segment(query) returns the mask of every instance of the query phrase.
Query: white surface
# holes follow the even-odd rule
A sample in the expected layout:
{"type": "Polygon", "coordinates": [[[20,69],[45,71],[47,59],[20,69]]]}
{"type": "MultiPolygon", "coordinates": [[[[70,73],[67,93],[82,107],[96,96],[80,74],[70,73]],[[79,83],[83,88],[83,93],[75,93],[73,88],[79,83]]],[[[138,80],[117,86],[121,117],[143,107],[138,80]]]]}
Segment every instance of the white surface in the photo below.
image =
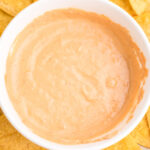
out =
{"type": "Polygon", "coordinates": [[[150,53],[148,40],[143,32],[139,26],[133,19],[133,18],[120,8],[110,2],[101,0],[57,0],[53,1],[47,0],[43,0],[35,3],[24,10],[18,15],[15,18],[8,26],[4,32],[1,39],[0,44],[0,49],[4,52],[0,54],[0,61],[1,59],[0,68],[0,84],[1,82],[0,91],[0,102],[3,110],[5,114],[14,127],[22,134],[33,142],[42,146],[49,149],[62,150],[92,150],[101,149],[113,144],[117,142],[130,133],[133,129],[140,121],[143,117],[146,112],[150,102],[149,98],[150,84],[150,76],[149,76],[145,86],[145,92],[143,100],[139,104],[135,111],[134,116],[124,128],[115,136],[111,139],[90,144],[85,144],[73,146],[67,146],[54,143],[48,141],[39,137],[31,132],[21,121],[19,117],[15,111],[9,99],[5,85],[5,78],[4,80],[6,62],[8,53],[13,42],[20,31],[29,23],[36,17],[42,14],[47,11],[57,8],[61,8],[72,7],[83,9],[96,12],[100,14],[103,14],[108,17],[115,22],[120,24],[125,27],[129,30],[132,37],[139,47],[143,52],[147,60],[147,67],[150,71],[150,53]]]}
{"type": "Polygon", "coordinates": [[[141,146],[142,150],[150,150],[150,149],[142,147],[141,146]]]}

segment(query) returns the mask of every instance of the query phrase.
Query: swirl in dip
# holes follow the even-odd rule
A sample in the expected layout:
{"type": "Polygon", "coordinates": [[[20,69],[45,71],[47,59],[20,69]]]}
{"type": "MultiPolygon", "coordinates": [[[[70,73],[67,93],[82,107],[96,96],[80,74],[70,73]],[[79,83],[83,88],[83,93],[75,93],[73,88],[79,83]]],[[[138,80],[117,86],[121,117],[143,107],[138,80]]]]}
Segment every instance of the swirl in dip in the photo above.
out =
{"type": "Polygon", "coordinates": [[[75,144],[88,143],[110,137],[114,135],[113,130],[121,124],[123,120],[131,118],[133,110],[142,98],[143,92],[143,84],[147,75],[147,70],[145,67],[145,58],[130,36],[126,29],[108,19],[107,17],[90,12],[69,8],[50,11],[39,17],[26,27],[17,37],[13,45],[13,52],[9,53],[7,63],[6,80],[6,84],[9,96],[15,109],[25,125],[30,128],[33,132],[42,137],[51,141],[64,144],[75,144]]]}

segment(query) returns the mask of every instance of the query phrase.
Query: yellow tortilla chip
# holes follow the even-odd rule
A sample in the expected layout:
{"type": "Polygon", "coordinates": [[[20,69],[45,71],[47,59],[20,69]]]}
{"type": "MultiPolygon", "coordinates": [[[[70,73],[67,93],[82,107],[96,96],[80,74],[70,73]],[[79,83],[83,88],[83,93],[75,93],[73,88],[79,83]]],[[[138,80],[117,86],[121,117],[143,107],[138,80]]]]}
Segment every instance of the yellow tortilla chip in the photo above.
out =
{"type": "Polygon", "coordinates": [[[10,21],[11,21],[12,17],[7,14],[4,12],[0,10],[0,36],[4,30],[10,21]]]}
{"type": "Polygon", "coordinates": [[[149,12],[150,10],[150,5],[148,8],[147,6],[146,12],[149,12]]]}
{"type": "Polygon", "coordinates": [[[14,134],[1,138],[0,139],[0,146],[1,146],[0,148],[3,148],[0,150],[45,150],[45,149],[38,146],[34,144],[28,140],[23,137],[23,136],[18,133],[14,133],[14,134]]]}
{"type": "Polygon", "coordinates": [[[132,136],[128,135],[128,136],[116,144],[110,147],[105,149],[106,150],[141,150],[141,148],[139,146],[134,140],[132,136]]]}
{"type": "Polygon", "coordinates": [[[149,129],[147,120],[146,115],[137,127],[136,127],[134,131],[133,130],[131,134],[132,136],[135,140],[136,142],[142,146],[149,148],[150,148],[150,129],[149,129]]]}
{"type": "Polygon", "coordinates": [[[140,25],[142,27],[148,38],[150,41],[150,12],[146,12],[142,14],[143,15],[137,16],[135,18],[135,19],[140,25]]]}
{"type": "Polygon", "coordinates": [[[45,149],[38,146],[34,144],[25,138],[21,135],[13,128],[4,115],[3,115],[1,116],[0,117],[0,150],[45,150],[45,149]]]}
{"type": "Polygon", "coordinates": [[[148,11],[150,11],[150,0],[149,1],[149,2],[146,9],[146,13],[148,11]]]}
{"type": "Polygon", "coordinates": [[[136,14],[132,8],[128,0],[109,0],[112,2],[116,4],[128,12],[130,15],[135,16],[136,14]]]}
{"type": "Polygon", "coordinates": [[[1,115],[0,118],[0,138],[10,135],[16,132],[16,131],[10,124],[4,115],[1,115]]]}
{"type": "Polygon", "coordinates": [[[147,119],[149,127],[150,129],[150,106],[149,109],[146,115],[147,117],[147,119]]]}
{"type": "Polygon", "coordinates": [[[17,14],[23,9],[32,3],[32,0],[0,0],[0,9],[1,9],[5,12],[12,16],[15,16],[17,14]]]}
{"type": "Polygon", "coordinates": [[[142,14],[146,9],[148,4],[148,0],[129,0],[130,3],[133,9],[136,13],[138,15],[142,14]]]}
{"type": "Polygon", "coordinates": [[[0,117],[3,113],[1,109],[0,108],[0,117]]]}

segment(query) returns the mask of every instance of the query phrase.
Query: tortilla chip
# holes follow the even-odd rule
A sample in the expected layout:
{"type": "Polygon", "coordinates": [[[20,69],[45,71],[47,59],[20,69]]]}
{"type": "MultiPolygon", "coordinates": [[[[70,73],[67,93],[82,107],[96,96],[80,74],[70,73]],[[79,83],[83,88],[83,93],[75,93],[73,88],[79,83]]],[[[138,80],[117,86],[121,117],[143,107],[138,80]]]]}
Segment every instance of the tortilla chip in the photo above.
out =
{"type": "Polygon", "coordinates": [[[45,150],[45,149],[38,146],[34,144],[28,140],[18,133],[14,133],[14,134],[1,138],[0,139],[0,147],[1,145],[0,149],[2,146],[2,150],[45,150]]]}
{"type": "Polygon", "coordinates": [[[7,14],[4,12],[0,10],[0,36],[4,30],[10,21],[11,21],[12,17],[7,14]]]}
{"type": "Polygon", "coordinates": [[[138,15],[142,14],[146,9],[148,4],[148,0],[129,0],[130,3],[133,9],[136,13],[138,15]]]}
{"type": "Polygon", "coordinates": [[[0,0],[0,9],[1,9],[5,12],[12,16],[15,16],[17,14],[23,9],[32,3],[32,0],[0,0]]]}
{"type": "Polygon", "coordinates": [[[150,11],[150,0],[149,1],[149,2],[146,9],[146,12],[150,11]]]}
{"type": "Polygon", "coordinates": [[[149,127],[150,129],[150,106],[149,109],[146,115],[147,117],[147,119],[149,127]]]}
{"type": "Polygon", "coordinates": [[[142,146],[149,148],[150,148],[150,129],[149,129],[147,120],[146,115],[137,127],[136,127],[134,131],[133,130],[131,134],[132,136],[135,140],[136,142],[142,146]]]}
{"type": "Polygon", "coordinates": [[[4,115],[1,115],[0,118],[0,138],[5,137],[12,134],[16,132],[16,131],[10,124],[4,115]]]}
{"type": "Polygon", "coordinates": [[[1,109],[0,108],[0,117],[3,113],[1,109]]]}
{"type": "Polygon", "coordinates": [[[142,14],[143,15],[137,16],[135,18],[135,19],[140,25],[142,27],[148,38],[150,41],[150,12],[146,12],[142,14]]]}
{"type": "Polygon", "coordinates": [[[150,12],[150,5],[148,8],[147,6],[146,12],[150,12]]]}
{"type": "Polygon", "coordinates": [[[141,150],[141,149],[137,143],[135,141],[132,136],[128,135],[128,136],[116,144],[112,146],[109,146],[111,147],[104,149],[107,150],[141,150]]]}
{"type": "Polygon", "coordinates": [[[130,15],[135,16],[136,14],[132,8],[128,0],[109,0],[112,2],[116,4],[128,12],[130,15]]]}
{"type": "Polygon", "coordinates": [[[0,111],[0,115],[2,115],[3,114],[1,108],[0,111]]]}
{"type": "Polygon", "coordinates": [[[21,135],[13,128],[4,115],[3,115],[1,116],[0,117],[0,150],[45,150],[45,149],[38,146],[34,144],[25,138],[21,135]]]}

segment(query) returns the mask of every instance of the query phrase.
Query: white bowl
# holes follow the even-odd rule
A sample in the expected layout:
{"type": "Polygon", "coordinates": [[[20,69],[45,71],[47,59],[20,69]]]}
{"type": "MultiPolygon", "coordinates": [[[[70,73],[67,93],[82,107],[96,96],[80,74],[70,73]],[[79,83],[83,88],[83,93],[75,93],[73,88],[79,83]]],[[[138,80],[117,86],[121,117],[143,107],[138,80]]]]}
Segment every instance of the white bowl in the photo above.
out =
{"type": "Polygon", "coordinates": [[[14,109],[8,96],[5,84],[5,80],[6,62],[9,51],[13,42],[20,31],[22,31],[26,25],[30,23],[35,18],[41,15],[47,11],[54,9],[71,7],[76,8],[83,9],[87,11],[92,11],[101,14],[103,14],[108,17],[113,21],[127,28],[134,41],[143,52],[146,58],[146,66],[150,72],[150,54],[149,43],[147,38],[142,30],[132,17],[130,16],[123,10],[117,6],[110,2],[105,0],[42,0],[33,4],[24,10],[16,16],[8,26],[1,37],[0,44],[0,99],[1,107],[8,119],[12,124],[20,133],[33,142],[39,145],[48,149],[63,150],[96,150],[105,148],[117,142],[129,134],[137,125],[143,117],[147,110],[150,103],[150,95],[149,97],[150,89],[150,74],[148,77],[146,83],[144,87],[144,97],[138,105],[134,113],[133,117],[123,128],[119,133],[110,139],[105,140],[98,142],[88,144],[72,145],[63,145],[51,142],[40,137],[31,132],[31,130],[26,127],[21,121],[19,117],[14,109]]]}

